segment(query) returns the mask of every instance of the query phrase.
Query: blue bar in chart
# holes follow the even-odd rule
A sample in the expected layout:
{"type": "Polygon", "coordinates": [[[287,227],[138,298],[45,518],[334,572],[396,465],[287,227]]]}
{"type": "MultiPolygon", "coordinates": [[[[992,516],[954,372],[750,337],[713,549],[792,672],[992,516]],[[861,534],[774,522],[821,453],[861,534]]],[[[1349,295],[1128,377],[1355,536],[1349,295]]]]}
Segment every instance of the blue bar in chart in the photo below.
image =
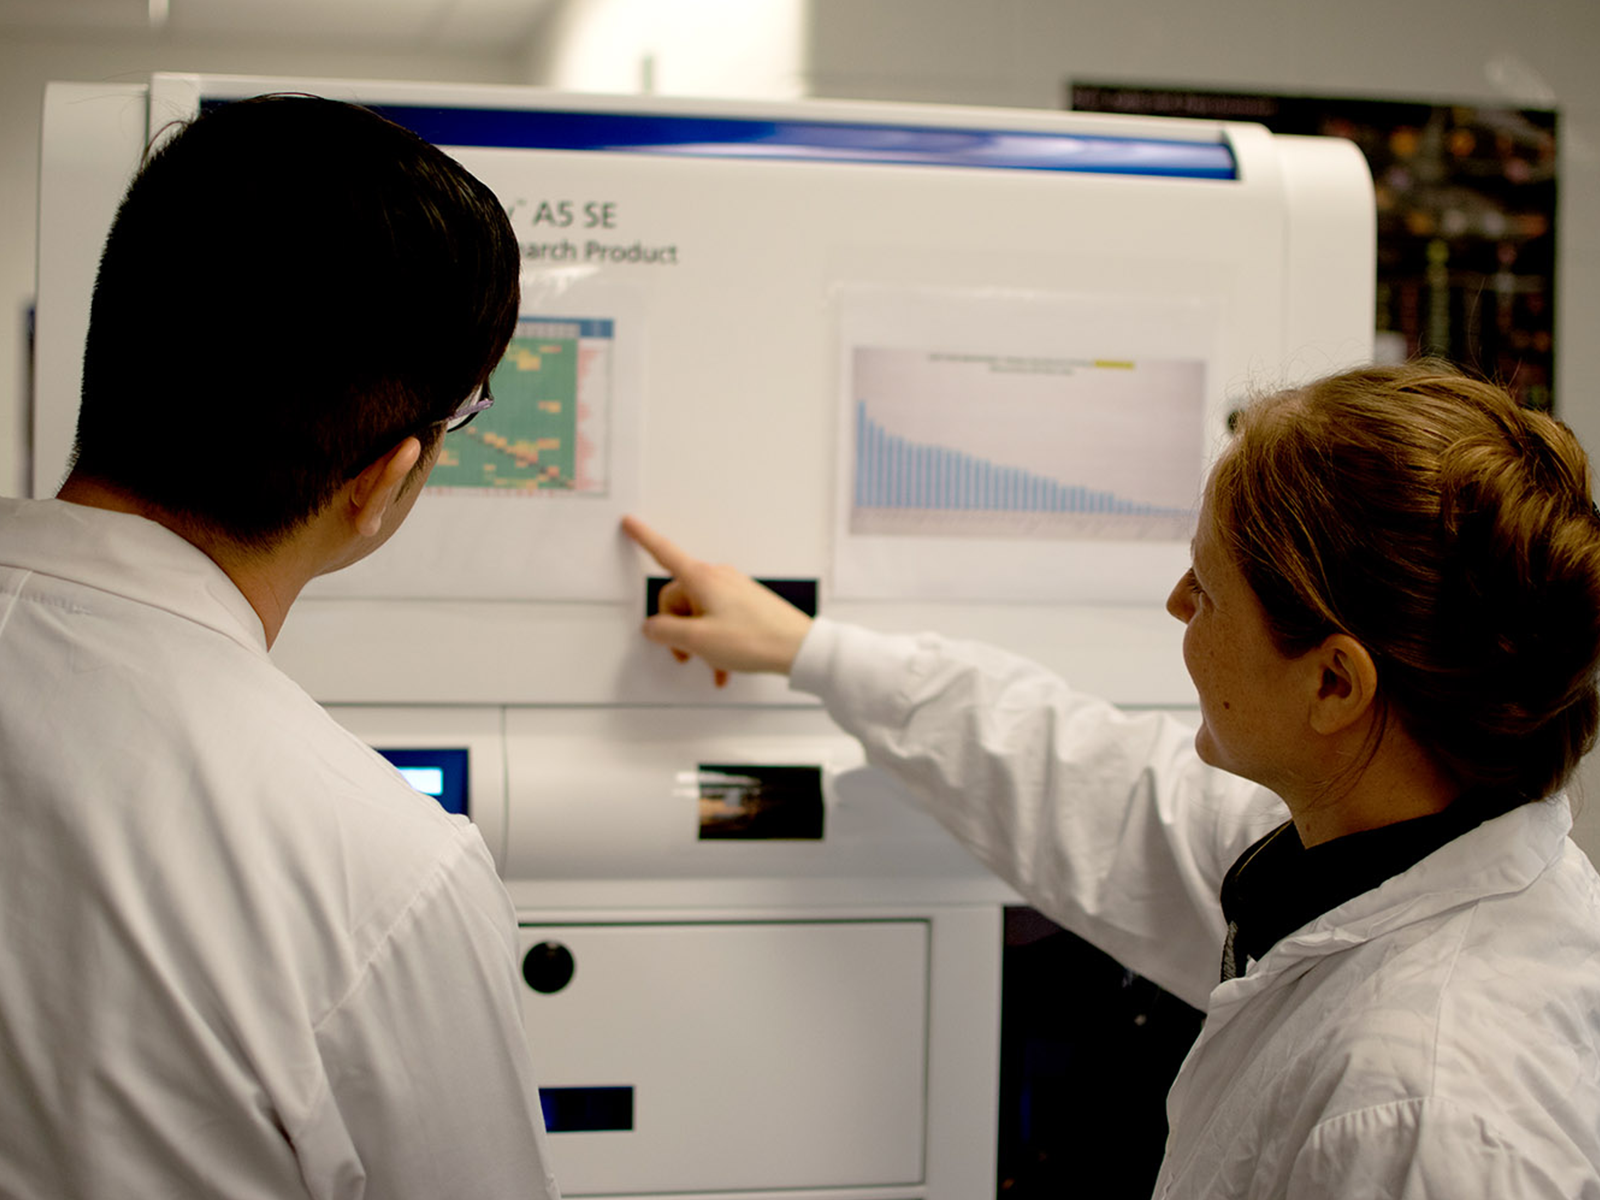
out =
{"type": "Polygon", "coordinates": [[[856,466],[854,480],[854,504],[857,509],[896,509],[928,512],[1076,514],[1115,517],[1184,517],[1186,511],[1119,497],[1112,492],[1066,483],[1017,467],[997,463],[944,446],[921,443],[890,433],[868,415],[866,403],[859,400],[856,406],[856,466]]]}

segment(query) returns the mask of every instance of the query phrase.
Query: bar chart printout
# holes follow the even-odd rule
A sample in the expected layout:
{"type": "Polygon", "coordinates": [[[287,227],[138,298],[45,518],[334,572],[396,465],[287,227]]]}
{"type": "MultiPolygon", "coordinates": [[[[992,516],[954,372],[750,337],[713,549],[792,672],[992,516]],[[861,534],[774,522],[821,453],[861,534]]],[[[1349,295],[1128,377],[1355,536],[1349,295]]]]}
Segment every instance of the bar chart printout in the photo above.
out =
{"type": "Polygon", "coordinates": [[[858,535],[1109,540],[1186,540],[1192,535],[1203,470],[1204,363],[1199,360],[1108,360],[954,354],[888,348],[857,348],[853,354],[854,463],[849,532],[858,535]]]}
{"type": "Polygon", "coordinates": [[[607,440],[614,322],[609,319],[521,318],[505,355],[489,379],[496,402],[469,425],[448,435],[427,486],[432,490],[526,496],[545,494],[605,495],[607,491],[607,440]]]}

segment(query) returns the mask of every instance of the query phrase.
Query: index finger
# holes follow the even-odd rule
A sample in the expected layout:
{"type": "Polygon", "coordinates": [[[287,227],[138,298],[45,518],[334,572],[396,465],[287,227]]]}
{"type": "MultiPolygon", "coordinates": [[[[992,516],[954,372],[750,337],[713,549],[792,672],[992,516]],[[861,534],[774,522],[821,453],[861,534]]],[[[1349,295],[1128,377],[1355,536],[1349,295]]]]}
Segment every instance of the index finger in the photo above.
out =
{"type": "Polygon", "coordinates": [[[621,525],[623,532],[655,559],[659,565],[675,576],[679,575],[696,560],[670,540],[635,517],[628,515],[622,518],[621,525]]]}

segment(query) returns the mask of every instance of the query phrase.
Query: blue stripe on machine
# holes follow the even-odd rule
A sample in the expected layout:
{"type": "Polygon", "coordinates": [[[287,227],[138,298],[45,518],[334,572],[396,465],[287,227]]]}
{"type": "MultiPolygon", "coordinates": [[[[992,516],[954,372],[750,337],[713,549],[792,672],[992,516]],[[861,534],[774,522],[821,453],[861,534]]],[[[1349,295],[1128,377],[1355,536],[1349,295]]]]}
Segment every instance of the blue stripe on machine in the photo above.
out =
{"type": "MultiPolygon", "coordinates": [[[[544,110],[372,104],[371,108],[436,145],[635,153],[671,156],[913,165],[1234,180],[1239,176],[1231,150],[1225,143],[1060,134],[1040,132],[840,122],[544,110]]],[[[205,100],[202,109],[225,101],[205,100]]]]}

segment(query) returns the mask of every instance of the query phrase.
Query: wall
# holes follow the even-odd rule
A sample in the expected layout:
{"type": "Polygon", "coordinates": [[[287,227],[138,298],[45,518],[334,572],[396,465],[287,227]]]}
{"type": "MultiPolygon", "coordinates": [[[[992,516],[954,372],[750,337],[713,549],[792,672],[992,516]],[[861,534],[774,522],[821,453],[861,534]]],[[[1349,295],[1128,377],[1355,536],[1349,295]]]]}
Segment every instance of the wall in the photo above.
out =
{"type": "MultiPolygon", "coordinates": [[[[137,81],[157,71],[518,83],[522,72],[511,52],[504,56],[389,53],[333,48],[320,50],[218,42],[186,42],[149,35],[119,35],[115,40],[55,38],[0,34],[0,161],[6,164],[0,175],[0,495],[24,495],[28,489],[25,442],[27,357],[25,324],[35,288],[39,137],[44,87],[49,81],[137,81]]],[[[40,487],[51,490],[58,481],[45,480],[40,487]]]]}
{"type": "Polygon", "coordinates": [[[540,30],[527,47],[523,67],[527,81],[569,90],[790,99],[805,95],[804,58],[808,10],[803,0],[571,0],[551,6],[540,30]]]}

